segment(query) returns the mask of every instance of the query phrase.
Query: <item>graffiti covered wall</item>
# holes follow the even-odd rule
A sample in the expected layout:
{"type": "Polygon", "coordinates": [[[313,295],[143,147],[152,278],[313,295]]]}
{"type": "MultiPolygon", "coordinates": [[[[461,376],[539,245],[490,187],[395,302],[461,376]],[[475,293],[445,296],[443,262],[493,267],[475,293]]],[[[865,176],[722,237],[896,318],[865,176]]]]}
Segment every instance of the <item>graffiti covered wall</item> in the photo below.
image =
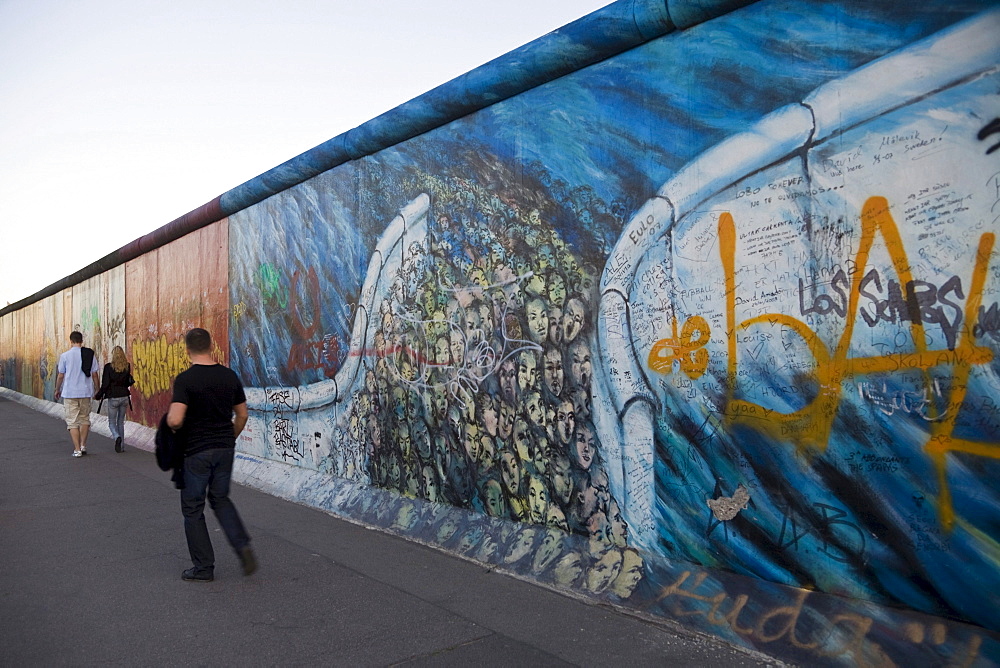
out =
{"type": "Polygon", "coordinates": [[[128,314],[125,325],[126,348],[136,383],[133,389],[134,420],[154,427],[170,405],[172,379],[189,365],[183,342],[184,333],[194,327],[205,327],[213,333],[216,345],[214,356],[222,363],[228,362],[228,292],[227,288],[228,242],[226,221],[220,221],[127,263],[125,267],[125,288],[128,299],[128,314]]]}
{"type": "MultiPolygon", "coordinates": [[[[655,546],[662,555],[778,582],[993,625],[996,598],[990,585],[968,591],[966,576],[988,584],[997,579],[995,472],[1000,443],[992,398],[998,387],[992,315],[997,310],[997,162],[990,136],[997,108],[996,18],[969,22],[828,84],[707,151],[665,183],[628,224],[604,272],[599,333],[609,391],[602,437],[627,497],[626,516],[640,544],[655,546]],[[920,71],[920,80],[889,86],[890,72],[920,71]]],[[[759,628],[736,631],[751,637],[769,636],[759,628]]]]}
{"type": "MultiPolygon", "coordinates": [[[[1000,257],[995,246],[1000,207],[1000,14],[993,3],[797,2],[762,0],[669,33],[381,150],[347,161],[61,293],[0,317],[0,384],[26,394],[51,396],[50,366],[72,324],[103,345],[125,343],[137,380],[137,420],[152,426],[166,408],[172,378],[187,365],[181,335],[192,326],[206,326],[247,387],[251,419],[237,447],[244,482],[551,584],[682,622],[744,646],[810,664],[1000,662],[996,615],[1000,562],[998,518],[1000,257]]],[[[665,4],[679,26],[684,3],[665,4]]]]}
{"type": "Polygon", "coordinates": [[[98,359],[106,359],[111,349],[101,342],[116,341],[113,322],[124,323],[123,291],[110,291],[108,282],[115,275],[122,275],[121,271],[114,270],[107,275],[88,281],[77,288],[67,289],[0,318],[0,345],[4,351],[0,366],[0,386],[16,390],[22,394],[52,400],[54,395],[58,358],[69,346],[69,333],[75,329],[84,333],[86,345],[94,348],[98,359]]]}

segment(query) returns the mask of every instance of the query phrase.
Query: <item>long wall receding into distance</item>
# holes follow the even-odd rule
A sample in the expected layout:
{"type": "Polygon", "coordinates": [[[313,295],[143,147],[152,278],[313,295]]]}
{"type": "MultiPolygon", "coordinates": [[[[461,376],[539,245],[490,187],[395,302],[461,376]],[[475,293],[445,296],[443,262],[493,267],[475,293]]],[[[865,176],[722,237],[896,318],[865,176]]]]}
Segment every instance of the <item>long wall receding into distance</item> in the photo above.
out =
{"type": "Polygon", "coordinates": [[[152,427],[167,407],[172,379],[187,366],[182,333],[203,325],[217,337],[216,357],[236,369],[247,387],[252,419],[238,444],[238,477],[243,483],[536,580],[721,636],[730,642],[806,665],[983,665],[1000,663],[1000,224],[1000,9],[991,1],[900,3],[894,0],[620,0],[285,163],[0,313],[0,385],[4,396],[52,402],[56,359],[76,328],[105,362],[113,345],[124,345],[136,375],[131,420],[152,427]]]}

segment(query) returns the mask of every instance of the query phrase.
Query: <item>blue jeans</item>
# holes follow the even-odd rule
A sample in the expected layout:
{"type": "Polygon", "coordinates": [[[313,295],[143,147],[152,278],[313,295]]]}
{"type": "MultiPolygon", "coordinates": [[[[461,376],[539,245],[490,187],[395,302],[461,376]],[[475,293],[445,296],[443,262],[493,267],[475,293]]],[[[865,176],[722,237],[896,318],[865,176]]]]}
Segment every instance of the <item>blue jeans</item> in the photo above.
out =
{"type": "Polygon", "coordinates": [[[214,552],[204,515],[206,496],[230,544],[237,553],[251,541],[234,505],[228,497],[235,452],[234,448],[213,448],[186,457],[184,463],[184,476],[185,488],[181,490],[181,501],[186,537],[192,562],[198,573],[212,573],[214,569],[214,552]]]}
{"type": "Polygon", "coordinates": [[[108,398],[108,421],[110,430],[113,438],[121,437],[124,440],[124,427],[126,411],[129,401],[129,397],[122,397],[118,398],[108,398]]]}

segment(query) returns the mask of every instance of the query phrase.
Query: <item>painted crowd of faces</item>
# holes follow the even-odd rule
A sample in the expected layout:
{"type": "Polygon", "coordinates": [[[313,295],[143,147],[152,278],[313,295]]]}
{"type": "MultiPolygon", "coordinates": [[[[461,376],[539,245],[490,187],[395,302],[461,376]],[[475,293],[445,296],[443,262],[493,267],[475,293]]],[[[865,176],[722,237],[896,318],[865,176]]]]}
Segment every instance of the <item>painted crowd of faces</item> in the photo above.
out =
{"type": "MultiPolygon", "coordinates": [[[[628,531],[616,500],[612,497],[592,418],[592,308],[597,270],[569,248],[544,212],[560,208],[533,197],[531,206],[524,206],[517,186],[504,193],[493,180],[489,189],[462,178],[441,179],[422,173],[411,185],[432,196],[427,238],[411,244],[389,298],[381,303],[373,350],[367,352],[363,369],[365,380],[337,425],[329,471],[340,476],[370,482],[408,497],[474,510],[490,517],[533,527],[518,532],[524,548],[545,569],[576,570],[559,562],[561,536],[573,535],[586,539],[588,557],[607,570],[598,589],[607,587],[639,558],[626,550],[628,531]]],[[[500,550],[497,540],[480,535],[454,538],[459,552],[500,550]]],[[[452,540],[443,528],[439,543],[452,540]]]]}
{"type": "Polygon", "coordinates": [[[363,489],[338,504],[340,511],[367,524],[444,548],[461,556],[523,574],[529,574],[543,582],[584,591],[613,601],[628,599],[644,576],[644,561],[636,549],[611,546],[558,528],[526,524],[466,512],[447,504],[423,502],[394,494],[378,494],[363,489]]]}

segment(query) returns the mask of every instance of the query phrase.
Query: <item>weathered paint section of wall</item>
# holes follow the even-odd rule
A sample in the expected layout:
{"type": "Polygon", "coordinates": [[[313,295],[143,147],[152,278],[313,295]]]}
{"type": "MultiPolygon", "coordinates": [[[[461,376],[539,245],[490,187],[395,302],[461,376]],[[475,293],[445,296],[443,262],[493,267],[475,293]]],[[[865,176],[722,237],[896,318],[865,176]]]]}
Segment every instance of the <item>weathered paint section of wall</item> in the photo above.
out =
{"type": "Polygon", "coordinates": [[[78,285],[45,298],[24,308],[1,317],[0,342],[3,351],[15,351],[14,355],[5,354],[0,366],[0,385],[34,397],[53,399],[59,355],[70,347],[69,337],[70,331],[77,330],[84,334],[84,345],[94,348],[98,360],[102,362],[110,357],[110,346],[124,344],[125,307],[124,302],[124,267],[120,267],[78,285]]]}
{"type": "Polygon", "coordinates": [[[31,396],[52,399],[54,392],[58,355],[69,347],[69,317],[65,308],[72,305],[72,291],[65,291],[0,318],[0,350],[4,351],[0,364],[0,385],[31,396]]]}
{"type": "Polygon", "coordinates": [[[81,332],[84,336],[84,344],[94,349],[97,359],[101,361],[110,361],[112,348],[117,345],[125,347],[125,266],[121,265],[72,287],[73,303],[73,329],[81,332]]]}
{"type": "MultiPolygon", "coordinates": [[[[1000,370],[998,229],[1000,15],[993,2],[760,1],[570,73],[365,157],[319,172],[326,145],[219,199],[258,203],[126,263],[123,279],[103,274],[34,305],[0,316],[0,384],[36,396],[51,390],[45,368],[74,324],[92,323],[88,338],[111,341],[115,314],[124,313],[125,343],[137,377],[137,419],[152,425],[166,408],[171,380],[187,363],[181,336],[190,326],[207,326],[246,385],[252,417],[238,447],[239,479],[259,488],[549,584],[681,622],[736,643],[808,665],[1000,663],[997,606],[1000,553],[997,497],[1000,370]]],[[[666,3],[676,26],[698,4],[666,3]]]]}
{"type": "Polygon", "coordinates": [[[45,390],[42,395],[33,395],[52,400],[54,396],[58,361],[59,355],[70,347],[69,335],[72,330],[71,318],[65,309],[72,291],[66,291],[66,296],[60,293],[47,298],[40,302],[44,321],[42,342],[43,350],[38,371],[45,390]]]}
{"type": "Polygon", "coordinates": [[[184,333],[194,327],[204,327],[212,333],[216,345],[215,354],[219,362],[228,363],[228,221],[220,221],[129,262],[125,267],[125,280],[128,305],[125,332],[127,356],[131,363],[136,383],[133,394],[134,412],[130,419],[154,427],[169,406],[173,378],[189,364],[183,341],[184,333]]]}
{"type": "Polygon", "coordinates": [[[43,391],[44,382],[38,370],[38,363],[42,358],[42,338],[43,328],[42,305],[37,303],[24,310],[24,316],[20,323],[20,335],[22,343],[22,362],[19,376],[22,393],[36,395],[43,391]]]}

